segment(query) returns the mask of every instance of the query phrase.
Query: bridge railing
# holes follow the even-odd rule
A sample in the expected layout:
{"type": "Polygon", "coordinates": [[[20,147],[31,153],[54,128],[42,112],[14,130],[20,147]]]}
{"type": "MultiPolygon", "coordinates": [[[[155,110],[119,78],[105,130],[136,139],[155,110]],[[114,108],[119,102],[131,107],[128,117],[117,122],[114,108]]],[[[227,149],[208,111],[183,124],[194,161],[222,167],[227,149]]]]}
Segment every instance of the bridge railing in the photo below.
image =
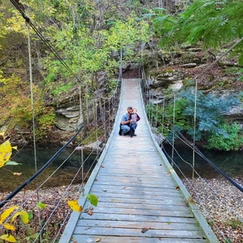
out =
{"type": "Polygon", "coordinates": [[[143,97],[148,119],[155,138],[162,150],[192,196],[192,200],[196,203],[219,239],[223,242],[239,242],[242,237],[243,227],[243,214],[241,209],[243,205],[241,201],[243,189],[242,185],[243,181],[238,178],[232,179],[209,159],[196,147],[194,142],[188,140],[175,126],[175,120],[180,118],[175,117],[175,111],[178,100],[177,94],[173,93],[169,95],[155,94],[150,88],[151,84],[142,67],[141,69],[143,97]],[[204,173],[198,169],[198,164],[204,162],[204,167],[208,163],[209,172],[212,171],[217,174],[218,183],[213,179],[206,178],[204,173]],[[191,160],[185,159],[181,152],[179,146],[183,146],[183,150],[191,154],[191,160]],[[168,106],[172,107],[170,117],[166,116],[165,108],[168,106]]]}
{"type": "MultiPolygon", "coordinates": [[[[46,162],[44,166],[11,193],[3,193],[0,203],[0,215],[3,216],[5,212],[4,220],[0,219],[0,235],[6,235],[6,224],[15,224],[17,228],[10,233],[18,242],[56,242],[59,238],[64,229],[67,222],[73,210],[68,205],[68,200],[77,200],[84,189],[85,184],[93,169],[106,143],[113,126],[116,113],[119,106],[119,101],[121,84],[118,80],[116,89],[110,95],[105,97],[100,95],[92,98],[87,104],[93,104],[92,109],[87,119],[86,123],[82,125],[69,141],[61,148],[46,162]],[[50,182],[54,176],[58,176],[59,171],[65,166],[69,160],[78,160],[76,164],[75,171],[70,178],[69,182],[62,186],[55,188],[46,188],[46,184],[50,182]],[[28,213],[29,222],[25,226],[18,217],[12,223],[12,218],[13,214],[24,211],[28,213]],[[73,149],[59,164],[55,161],[60,154],[68,147],[68,150],[73,149]],[[26,190],[26,186],[38,178],[41,182],[37,185],[35,190],[26,190]],[[92,148],[84,155],[84,150],[88,143],[94,141],[92,148]],[[51,172],[45,170],[50,164],[57,167],[51,172]],[[11,207],[15,207],[13,213],[6,214],[11,207]],[[85,130],[85,136],[83,135],[85,130]]],[[[87,110],[90,110],[91,108],[87,105],[87,110]]],[[[60,177],[60,186],[62,183],[60,177]]]]}

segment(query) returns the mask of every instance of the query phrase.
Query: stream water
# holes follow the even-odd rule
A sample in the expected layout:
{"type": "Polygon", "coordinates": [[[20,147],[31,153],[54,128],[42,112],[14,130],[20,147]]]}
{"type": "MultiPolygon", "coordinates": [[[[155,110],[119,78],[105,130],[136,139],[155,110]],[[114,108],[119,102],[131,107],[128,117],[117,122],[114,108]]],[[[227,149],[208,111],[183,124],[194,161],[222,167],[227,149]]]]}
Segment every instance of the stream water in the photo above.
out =
{"type": "MultiPolygon", "coordinates": [[[[13,172],[21,172],[21,176],[15,176],[1,167],[0,174],[0,192],[9,192],[15,189],[35,173],[34,153],[32,148],[24,148],[15,155],[12,156],[12,160],[20,163],[23,165],[15,166],[11,166],[5,167],[13,172]]],[[[227,174],[233,177],[243,177],[243,151],[232,152],[218,152],[206,150],[201,150],[207,158],[208,158],[227,174]]],[[[50,187],[68,185],[80,166],[81,161],[79,152],[78,151],[73,154],[55,175],[46,183],[44,187],[50,187]]],[[[49,167],[38,176],[37,179],[30,183],[26,188],[29,189],[33,189],[43,181],[62,163],[73,150],[72,148],[67,148],[51,163],[49,167]]],[[[203,159],[200,156],[196,155],[195,163],[196,169],[203,178],[217,178],[220,174],[203,159]]],[[[40,169],[56,152],[59,148],[46,148],[42,147],[37,149],[37,157],[38,169],[40,169]]],[[[192,170],[186,163],[181,160],[177,153],[174,153],[174,159],[176,163],[181,169],[186,176],[191,177],[192,170]]],[[[191,163],[192,159],[192,151],[186,147],[180,145],[175,148],[183,159],[191,163]]],[[[92,155],[87,162],[84,171],[87,171],[96,155],[92,155]]],[[[167,153],[171,156],[171,149],[167,146],[165,146],[167,153]]],[[[79,174],[76,183],[81,182],[81,174],[79,174]]],[[[84,158],[87,157],[88,153],[84,151],[84,158]]],[[[174,167],[180,177],[182,177],[178,170],[174,167]]]]}
{"type": "MultiPolygon", "coordinates": [[[[230,176],[233,177],[238,177],[243,178],[243,151],[232,151],[228,152],[200,149],[201,152],[219,168],[230,176]]],[[[190,167],[186,162],[192,163],[193,157],[193,153],[191,149],[185,146],[179,145],[178,147],[176,144],[176,149],[178,153],[174,152],[174,161],[182,171],[187,177],[191,177],[192,171],[190,167]],[[183,160],[180,158],[182,156],[183,160]]],[[[195,167],[198,172],[202,177],[207,178],[216,178],[221,176],[208,162],[206,162],[203,158],[196,154],[195,159],[195,167]]],[[[170,146],[165,146],[165,149],[170,157],[172,153],[170,146]]],[[[181,174],[175,166],[175,169],[180,177],[182,177],[181,174]]]]}
{"type": "MultiPolygon", "coordinates": [[[[7,166],[0,169],[0,193],[13,191],[16,188],[23,183],[35,173],[35,165],[34,152],[33,148],[24,148],[11,156],[11,160],[21,163],[21,165],[15,166],[7,166]],[[10,171],[14,172],[18,172],[23,173],[19,176],[14,176],[10,171]]],[[[81,162],[81,151],[76,151],[54,175],[48,181],[43,187],[43,188],[59,186],[68,185],[77,171],[80,166],[81,162]]],[[[24,188],[28,189],[34,189],[48,177],[70,154],[73,150],[73,148],[66,148],[36,179],[32,181],[29,185],[24,188]]],[[[37,149],[37,166],[39,170],[59,149],[54,147],[50,148],[42,147],[37,149]]],[[[91,165],[96,155],[97,154],[93,154],[85,163],[84,169],[85,173],[91,165]]],[[[76,179],[75,183],[81,182],[81,171],[76,179]]],[[[84,151],[84,160],[90,154],[86,151],[84,151]]]]}

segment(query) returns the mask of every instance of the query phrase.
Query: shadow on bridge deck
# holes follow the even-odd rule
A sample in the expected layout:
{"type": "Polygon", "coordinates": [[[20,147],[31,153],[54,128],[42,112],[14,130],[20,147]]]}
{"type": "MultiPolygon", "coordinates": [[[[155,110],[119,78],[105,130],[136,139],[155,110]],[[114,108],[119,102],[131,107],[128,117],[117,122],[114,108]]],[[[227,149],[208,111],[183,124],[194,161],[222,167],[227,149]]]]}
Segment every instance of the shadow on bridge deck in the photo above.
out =
{"type": "MultiPolygon", "coordinates": [[[[121,243],[140,242],[146,243],[155,242],[167,242],[174,243],[193,242],[197,243],[206,242],[218,242],[216,237],[195,205],[189,201],[190,196],[181,182],[158,147],[151,135],[151,131],[147,122],[140,90],[139,79],[128,79],[123,81],[120,105],[113,131],[96,167],[93,172],[85,188],[85,194],[92,193],[99,197],[99,201],[98,206],[93,208],[93,216],[84,212],[80,213],[73,212],[59,243],[76,242],[105,242],[110,243],[123,242],[121,243]],[[136,131],[137,137],[121,136],[118,135],[119,124],[122,116],[126,111],[127,106],[131,106],[136,107],[141,118],[136,131]]],[[[83,196],[79,201],[85,208],[89,208],[90,204],[83,196]]]]}

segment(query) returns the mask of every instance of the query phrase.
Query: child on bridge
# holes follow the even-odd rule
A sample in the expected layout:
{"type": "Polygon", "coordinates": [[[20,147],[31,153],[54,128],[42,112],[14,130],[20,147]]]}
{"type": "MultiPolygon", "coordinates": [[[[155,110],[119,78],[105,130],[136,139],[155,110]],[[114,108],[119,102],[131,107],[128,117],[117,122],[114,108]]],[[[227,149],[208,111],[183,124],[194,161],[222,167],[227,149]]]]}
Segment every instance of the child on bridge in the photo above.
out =
{"type": "Polygon", "coordinates": [[[137,113],[137,109],[130,106],[127,109],[127,113],[122,116],[122,119],[120,125],[119,135],[130,135],[130,137],[136,136],[135,132],[137,125],[137,123],[140,119],[139,115],[137,113]]]}

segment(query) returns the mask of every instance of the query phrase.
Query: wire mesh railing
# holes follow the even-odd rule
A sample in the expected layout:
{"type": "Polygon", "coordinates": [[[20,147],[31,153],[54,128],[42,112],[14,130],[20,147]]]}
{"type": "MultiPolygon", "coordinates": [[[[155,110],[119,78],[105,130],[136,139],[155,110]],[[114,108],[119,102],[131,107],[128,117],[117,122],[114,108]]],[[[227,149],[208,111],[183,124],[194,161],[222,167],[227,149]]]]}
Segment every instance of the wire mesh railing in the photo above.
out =
{"type": "Polygon", "coordinates": [[[217,236],[220,242],[241,242],[243,235],[243,214],[242,210],[243,204],[242,197],[243,181],[241,177],[231,178],[199,150],[192,141],[190,141],[183,135],[175,124],[175,120],[179,121],[180,117],[175,117],[175,109],[177,109],[177,103],[180,99],[176,93],[165,95],[156,96],[151,90],[149,80],[146,80],[146,76],[143,69],[141,69],[143,78],[142,83],[143,97],[146,109],[147,116],[155,138],[168,159],[190,193],[193,199],[199,207],[205,217],[217,236]],[[205,167],[210,172],[214,172],[215,178],[205,177],[205,167]],[[185,151],[191,155],[189,159],[185,157],[185,151]],[[193,152],[197,155],[193,159],[193,152]],[[168,113],[168,107],[170,107],[169,114],[168,113]],[[198,165],[204,163],[200,166],[198,165]]]}
{"type": "MultiPolygon", "coordinates": [[[[57,242],[71,214],[72,210],[67,203],[68,200],[76,200],[84,190],[85,183],[88,179],[108,139],[113,127],[114,121],[119,104],[120,86],[120,80],[115,90],[109,97],[105,96],[94,97],[89,103],[93,103],[92,110],[93,114],[88,119],[89,122],[80,127],[73,137],[62,148],[57,151],[45,165],[21,185],[11,193],[7,195],[6,193],[2,194],[0,203],[1,207],[0,216],[0,238],[8,240],[12,236],[19,242],[57,242]],[[54,176],[58,177],[58,173],[67,164],[69,160],[73,159],[77,160],[78,158],[73,175],[71,175],[68,183],[64,186],[60,186],[56,188],[46,188],[46,184],[51,182],[54,176]],[[60,163],[54,162],[55,170],[46,172],[46,168],[57,159],[61,152],[68,148],[70,150],[70,143],[75,145],[68,154],[60,163]],[[35,190],[26,190],[24,186],[28,185],[38,177],[41,179],[35,190]],[[92,148],[84,154],[85,147],[87,143],[92,143],[92,148]],[[26,212],[28,219],[26,225],[22,222],[24,214],[20,212],[26,212]],[[19,217],[13,219],[13,214],[17,214],[19,217]],[[84,129],[86,136],[82,136],[84,129]],[[11,224],[14,228],[8,229],[11,224]],[[45,170],[45,175],[41,174],[45,170]]],[[[62,185],[62,178],[60,178],[60,185],[62,185]]]]}

